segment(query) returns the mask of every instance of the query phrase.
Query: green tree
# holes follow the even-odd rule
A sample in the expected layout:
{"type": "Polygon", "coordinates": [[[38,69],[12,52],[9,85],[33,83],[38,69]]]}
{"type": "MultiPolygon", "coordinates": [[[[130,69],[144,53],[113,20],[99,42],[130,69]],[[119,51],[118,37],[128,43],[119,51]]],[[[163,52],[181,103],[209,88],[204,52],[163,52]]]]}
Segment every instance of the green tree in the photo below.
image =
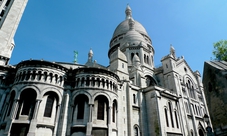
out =
{"type": "Polygon", "coordinates": [[[227,61],[227,40],[221,40],[213,44],[214,47],[213,54],[216,58],[216,60],[220,60],[227,61]]]}

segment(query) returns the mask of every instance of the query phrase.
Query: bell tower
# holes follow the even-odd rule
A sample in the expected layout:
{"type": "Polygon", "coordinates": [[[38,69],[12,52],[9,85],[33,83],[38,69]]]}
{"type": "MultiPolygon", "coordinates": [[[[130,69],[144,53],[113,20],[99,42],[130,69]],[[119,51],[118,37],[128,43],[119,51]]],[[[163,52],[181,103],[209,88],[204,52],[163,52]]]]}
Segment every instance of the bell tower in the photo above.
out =
{"type": "Polygon", "coordinates": [[[18,26],[24,10],[26,6],[28,0],[0,0],[0,66],[3,66],[8,65],[13,50],[15,45],[14,42],[14,36],[18,26]]]}

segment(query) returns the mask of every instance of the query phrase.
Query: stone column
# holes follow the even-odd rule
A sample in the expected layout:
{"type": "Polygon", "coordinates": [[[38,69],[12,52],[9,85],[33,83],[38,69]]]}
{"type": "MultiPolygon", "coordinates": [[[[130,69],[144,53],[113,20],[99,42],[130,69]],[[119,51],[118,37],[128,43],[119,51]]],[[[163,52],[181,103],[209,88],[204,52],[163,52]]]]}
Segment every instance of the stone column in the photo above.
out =
{"type": "Polygon", "coordinates": [[[111,106],[107,107],[109,108],[108,111],[108,135],[111,136],[112,132],[112,107],[111,106]]]}
{"type": "Polygon", "coordinates": [[[92,115],[93,105],[91,104],[89,104],[90,109],[88,110],[90,110],[89,115],[89,122],[87,124],[86,136],[91,136],[92,128],[93,123],[92,122],[92,115]]]}
{"type": "Polygon", "coordinates": [[[28,132],[27,136],[35,136],[36,135],[35,131],[36,133],[37,120],[37,116],[40,103],[41,100],[37,100],[36,102],[34,111],[32,119],[30,123],[29,131],[28,132]]]}
{"type": "Polygon", "coordinates": [[[15,119],[18,108],[18,100],[16,99],[15,98],[14,103],[12,109],[12,111],[10,117],[11,119],[15,119]]]}
{"type": "Polygon", "coordinates": [[[58,130],[58,135],[60,136],[64,136],[69,135],[68,132],[69,134],[69,130],[67,133],[68,128],[70,130],[71,125],[71,121],[69,120],[69,116],[70,116],[72,112],[70,114],[69,107],[69,97],[70,97],[68,93],[70,91],[68,90],[67,89],[67,93],[64,94],[64,97],[62,103],[62,112],[60,116],[61,116],[60,120],[59,121],[59,126],[57,130],[58,130]]]}
{"type": "Polygon", "coordinates": [[[37,118],[38,110],[41,100],[37,100],[36,103],[33,115],[32,119],[36,119],[37,118]]]}
{"type": "Polygon", "coordinates": [[[53,136],[56,136],[57,132],[58,124],[60,112],[61,105],[57,105],[57,109],[55,119],[55,123],[54,132],[53,136]]]}

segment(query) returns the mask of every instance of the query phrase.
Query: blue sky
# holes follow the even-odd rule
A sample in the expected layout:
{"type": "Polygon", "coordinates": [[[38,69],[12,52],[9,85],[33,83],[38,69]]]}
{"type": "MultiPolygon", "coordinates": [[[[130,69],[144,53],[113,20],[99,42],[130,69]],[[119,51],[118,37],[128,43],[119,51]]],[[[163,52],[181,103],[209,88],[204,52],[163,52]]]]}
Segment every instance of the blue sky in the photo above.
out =
{"type": "Polygon", "coordinates": [[[78,58],[79,64],[86,64],[88,53],[91,47],[94,53],[94,59],[100,64],[107,66],[109,65],[108,53],[109,45],[113,33],[118,24],[125,19],[125,8],[128,3],[132,10],[132,14],[133,18],[144,26],[153,42],[153,46],[155,50],[155,54],[154,58],[156,66],[161,64],[160,59],[169,53],[171,43],[176,51],[178,57],[183,56],[190,66],[193,71],[198,70],[202,75],[204,62],[211,60],[213,47],[213,43],[223,39],[227,39],[227,0],[221,0],[216,1],[212,0],[192,0],[188,1],[184,0],[144,0],[142,1],[134,0],[129,1],[123,0],[66,0],[62,1],[54,0],[29,0],[15,36],[15,42],[16,46],[13,52],[10,64],[17,64],[23,60],[34,59],[61,62],[67,62],[72,63],[74,59],[73,50],[79,51],[78,58]]]}

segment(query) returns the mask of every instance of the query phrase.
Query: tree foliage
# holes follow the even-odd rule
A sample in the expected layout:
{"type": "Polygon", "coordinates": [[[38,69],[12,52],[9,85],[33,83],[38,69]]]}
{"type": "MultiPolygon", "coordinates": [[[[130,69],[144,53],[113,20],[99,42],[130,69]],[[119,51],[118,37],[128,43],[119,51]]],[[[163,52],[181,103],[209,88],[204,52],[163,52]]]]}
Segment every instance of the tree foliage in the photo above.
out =
{"type": "Polygon", "coordinates": [[[227,40],[221,40],[213,44],[214,47],[213,54],[216,58],[216,60],[217,60],[221,61],[219,60],[227,61],[227,40]]]}

